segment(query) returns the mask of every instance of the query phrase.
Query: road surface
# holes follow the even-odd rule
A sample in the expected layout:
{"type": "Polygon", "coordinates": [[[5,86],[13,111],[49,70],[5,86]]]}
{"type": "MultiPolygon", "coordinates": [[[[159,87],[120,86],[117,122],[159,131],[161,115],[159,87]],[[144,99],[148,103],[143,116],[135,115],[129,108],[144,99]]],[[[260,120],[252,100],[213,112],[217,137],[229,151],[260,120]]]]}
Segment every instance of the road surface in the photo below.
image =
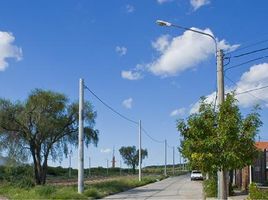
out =
{"type": "Polygon", "coordinates": [[[185,199],[203,199],[202,185],[202,181],[191,181],[190,179],[190,175],[181,175],[183,176],[174,177],[166,179],[162,181],[151,184],[141,187],[137,188],[121,193],[109,196],[104,199],[116,199],[121,200],[119,199],[132,200],[132,199],[139,200],[151,199],[158,200],[163,199],[161,200],[178,199],[182,200],[185,199]]]}

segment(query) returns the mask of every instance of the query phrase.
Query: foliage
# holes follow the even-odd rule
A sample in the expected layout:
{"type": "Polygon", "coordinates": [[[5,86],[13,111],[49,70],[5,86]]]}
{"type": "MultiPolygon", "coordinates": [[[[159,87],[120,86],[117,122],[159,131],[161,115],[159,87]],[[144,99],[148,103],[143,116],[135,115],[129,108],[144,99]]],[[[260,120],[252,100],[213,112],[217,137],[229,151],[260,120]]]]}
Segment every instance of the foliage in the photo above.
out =
{"type": "Polygon", "coordinates": [[[160,180],[164,178],[163,176],[159,177],[160,176],[152,176],[148,177],[144,177],[140,183],[136,178],[122,178],[115,180],[106,181],[99,183],[93,183],[89,185],[85,185],[85,190],[84,194],[77,194],[77,186],[54,186],[50,185],[42,186],[37,186],[33,188],[28,188],[28,189],[16,187],[12,186],[8,184],[4,184],[0,185],[0,196],[4,196],[10,199],[89,199],[96,199],[104,197],[108,195],[120,192],[136,187],[140,186],[160,180]]]}
{"type": "Polygon", "coordinates": [[[48,185],[46,186],[37,186],[35,189],[35,193],[39,195],[40,196],[49,198],[47,197],[51,197],[52,194],[56,192],[56,188],[54,186],[48,185]]]}
{"type": "Polygon", "coordinates": [[[249,199],[253,199],[251,200],[258,199],[268,199],[268,191],[262,191],[257,187],[256,183],[252,183],[251,185],[250,183],[249,190],[249,199]]]}
{"type": "Polygon", "coordinates": [[[179,120],[177,126],[183,138],[181,142],[181,152],[190,162],[191,168],[197,168],[205,172],[209,172],[213,173],[219,170],[223,170],[240,169],[252,163],[257,151],[255,145],[255,137],[259,128],[262,124],[258,111],[258,107],[254,107],[253,111],[244,118],[242,117],[233,94],[228,94],[226,99],[222,105],[220,106],[218,111],[214,111],[214,106],[205,102],[204,98],[201,99],[201,104],[199,109],[199,113],[193,114],[188,118],[186,122],[179,120]]]}
{"type": "Polygon", "coordinates": [[[18,166],[1,166],[0,171],[0,179],[7,182],[12,185],[15,186],[22,188],[30,188],[34,186],[35,184],[33,178],[33,171],[31,166],[27,165],[20,165],[18,166]]]}
{"type": "Polygon", "coordinates": [[[204,192],[206,197],[216,197],[217,195],[217,181],[215,177],[211,178],[206,180],[204,180],[203,184],[204,192]]]}
{"type": "MultiPolygon", "coordinates": [[[[135,173],[136,166],[139,164],[139,151],[138,149],[137,151],[135,146],[129,146],[127,147],[121,147],[119,150],[120,153],[123,159],[125,164],[132,167],[133,173],[134,175],[135,173]]],[[[144,158],[149,156],[148,155],[147,149],[142,149],[141,152],[141,160],[146,159],[144,158]]]]}
{"type": "MultiPolygon", "coordinates": [[[[0,99],[0,147],[8,152],[10,157],[22,158],[24,159],[31,156],[34,163],[34,168],[36,184],[45,184],[47,171],[47,162],[49,155],[53,160],[62,159],[63,155],[67,155],[69,145],[77,145],[78,137],[78,103],[70,103],[65,95],[55,92],[36,89],[29,96],[25,102],[12,102],[4,99],[0,99]]],[[[94,112],[90,103],[86,101],[84,108],[84,119],[86,123],[85,132],[85,142],[87,146],[91,142],[96,145],[98,141],[98,131],[93,128],[95,123],[96,113],[94,112]]]]}

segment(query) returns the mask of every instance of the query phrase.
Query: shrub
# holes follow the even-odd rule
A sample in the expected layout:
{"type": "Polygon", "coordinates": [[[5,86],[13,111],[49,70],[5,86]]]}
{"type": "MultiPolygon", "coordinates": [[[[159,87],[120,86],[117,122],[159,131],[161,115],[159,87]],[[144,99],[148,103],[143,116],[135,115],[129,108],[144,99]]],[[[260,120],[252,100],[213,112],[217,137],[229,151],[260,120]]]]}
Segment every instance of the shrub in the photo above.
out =
{"type": "Polygon", "coordinates": [[[2,174],[4,180],[8,182],[12,185],[16,186],[20,188],[29,188],[34,186],[35,184],[33,178],[33,171],[31,166],[27,165],[22,165],[18,166],[8,166],[4,167],[2,174]]]}
{"type": "Polygon", "coordinates": [[[268,199],[268,192],[266,191],[262,191],[257,187],[256,183],[252,183],[251,185],[250,183],[249,190],[249,198],[252,199],[268,199]]]}
{"type": "Polygon", "coordinates": [[[37,186],[35,189],[35,193],[40,196],[45,197],[49,197],[54,193],[56,192],[56,188],[54,186],[48,185],[46,186],[37,186]]]}
{"type": "Polygon", "coordinates": [[[87,199],[87,197],[86,196],[82,194],[78,194],[77,191],[72,188],[68,187],[66,187],[61,189],[60,189],[56,191],[56,192],[51,195],[51,199],[59,199],[64,200],[64,199],[68,200],[73,199],[87,199]]]}
{"type": "Polygon", "coordinates": [[[94,199],[98,199],[102,197],[102,196],[98,191],[98,190],[94,188],[90,188],[92,189],[89,189],[85,191],[85,195],[88,197],[90,197],[94,199]]]}
{"type": "Polygon", "coordinates": [[[212,179],[205,180],[203,183],[204,190],[206,197],[216,197],[217,195],[217,180],[214,178],[210,178],[212,179]]]}

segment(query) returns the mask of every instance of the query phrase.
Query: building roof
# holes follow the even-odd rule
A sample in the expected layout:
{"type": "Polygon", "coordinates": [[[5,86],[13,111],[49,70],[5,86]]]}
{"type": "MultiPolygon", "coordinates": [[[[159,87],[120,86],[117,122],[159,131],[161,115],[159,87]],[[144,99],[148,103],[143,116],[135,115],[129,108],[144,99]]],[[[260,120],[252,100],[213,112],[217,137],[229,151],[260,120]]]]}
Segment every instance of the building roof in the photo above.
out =
{"type": "Polygon", "coordinates": [[[263,150],[268,149],[268,142],[267,142],[261,141],[263,142],[256,142],[256,147],[259,149],[263,150]]]}

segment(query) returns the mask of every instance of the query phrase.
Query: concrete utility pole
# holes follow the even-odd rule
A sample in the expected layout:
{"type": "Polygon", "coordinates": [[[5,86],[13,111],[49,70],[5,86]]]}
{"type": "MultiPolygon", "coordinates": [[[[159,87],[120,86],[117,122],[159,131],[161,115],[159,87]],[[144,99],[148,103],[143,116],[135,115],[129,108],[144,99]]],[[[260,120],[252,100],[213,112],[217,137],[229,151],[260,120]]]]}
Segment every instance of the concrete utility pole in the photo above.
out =
{"type": "Polygon", "coordinates": [[[142,156],[142,152],[141,137],[141,120],[139,120],[139,181],[143,180],[142,179],[141,167],[142,161],[141,162],[142,156]]]}
{"type": "Polygon", "coordinates": [[[107,160],[107,177],[109,174],[109,160],[107,158],[106,162],[107,160]]]}
{"type": "Polygon", "coordinates": [[[79,137],[78,156],[78,193],[82,194],[84,191],[84,110],[84,80],[82,79],[80,79],[79,92],[79,137]]]}
{"type": "Polygon", "coordinates": [[[175,175],[175,147],[173,145],[173,175],[175,175]]]}
{"type": "Polygon", "coordinates": [[[165,166],[164,175],[167,176],[167,141],[165,138],[165,166]]]}
{"type": "MultiPolygon", "coordinates": [[[[218,49],[217,39],[211,34],[182,26],[173,24],[172,23],[161,20],[157,20],[156,23],[161,26],[174,27],[185,30],[194,32],[198,34],[201,34],[210,38],[213,39],[215,45],[215,49],[217,60],[217,81],[218,99],[218,105],[221,105],[224,101],[224,85],[223,66],[223,51],[218,49]]],[[[227,199],[228,193],[227,187],[228,183],[227,178],[227,172],[222,171],[218,171],[218,199],[227,199]]]]}
{"type": "Polygon", "coordinates": [[[91,174],[91,159],[89,155],[89,164],[88,175],[90,178],[91,174]]]}
{"type": "MultiPolygon", "coordinates": [[[[221,50],[217,50],[217,80],[218,98],[218,105],[220,106],[224,101],[224,83],[223,64],[223,51],[221,50]]],[[[218,198],[221,199],[227,199],[228,195],[227,188],[228,190],[227,184],[228,186],[227,179],[227,171],[221,170],[222,171],[218,171],[218,198]]]]}
{"type": "Polygon", "coordinates": [[[71,167],[71,162],[72,150],[69,152],[69,178],[71,178],[71,172],[72,168],[71,167]]]}
{"type": "Polygon", "coordinates": [[[115,155],[115,147],[113,147],[113,151],[112,162],[112,168],[115,168],[115,162],[116,164],[115,155]]]}
{"type": "Polygon", "coordinates": [[[122,174],[122,163],[120,159],[120,177],[122,174]]]}

